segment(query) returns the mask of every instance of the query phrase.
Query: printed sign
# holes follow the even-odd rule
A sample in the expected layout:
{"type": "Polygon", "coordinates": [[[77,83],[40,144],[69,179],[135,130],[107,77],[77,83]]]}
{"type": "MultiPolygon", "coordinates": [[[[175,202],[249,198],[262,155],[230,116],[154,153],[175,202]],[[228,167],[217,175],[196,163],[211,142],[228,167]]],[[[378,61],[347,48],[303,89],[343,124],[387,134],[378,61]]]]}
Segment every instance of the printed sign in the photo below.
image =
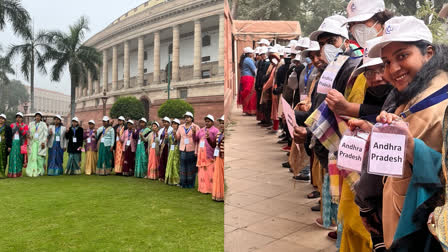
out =
{"type": "MultiPolygon", "coordinates": [[[[294,127],[298,126],[296,120],[294,111],[290,106],[288,102],[282,97],[281,101],[284,115],[285,115],[285,119],[287,123],[288,130],[292,138],[294,138],[294,127]]],[[[296,144],[297,148],[300,149],[298,144],[296,144]]]]}
{"type": "Polygon", "coordinates": [[[345,169],[354,171],[361,172],[364,155],[366,144],[365,140],[355,136],[343,136],[340,143],[338,150],[337,166],[342,169],[345,169]]]}
{"type": "Polygon", "coordinates": [[[370,144],[369,163],[368,172],[372,174],[384,175],[389,176],[395,176],[399,177],[403,175],[403,168],[405,157],[405,146],[406,136],[404,135],[385,133],[372,132],[371,137],[370,144]]]}
{"type": "Polygon", "coordinates": [[[332,89],[334,81],[337,75],[341,68],[347,60],[348,60],[349,56],[341,55],[337,57],[336,61],[331,62],[325,69],[325,70],[319,80],[317,89],[317,93],[324,94],[326,94],[332,89]]]}

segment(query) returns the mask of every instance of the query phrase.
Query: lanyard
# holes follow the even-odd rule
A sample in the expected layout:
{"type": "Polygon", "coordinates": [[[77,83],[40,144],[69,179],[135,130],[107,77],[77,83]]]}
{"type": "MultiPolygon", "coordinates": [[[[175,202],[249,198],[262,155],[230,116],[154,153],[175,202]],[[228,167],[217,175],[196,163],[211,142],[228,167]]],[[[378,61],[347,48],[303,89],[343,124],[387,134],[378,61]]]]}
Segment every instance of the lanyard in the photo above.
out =
{"type": "Polygon", "coordinates": [[[90,130],[89,137],[91,137],[93,132],[93,130],[90,130]]]}
{"type": "Polygon", "coordinates": [[[59,135],[60,127],[61,126],[59,126],[55,128],[55,131],[56,135],[59,135]]]}
{"type": "Polygon", "coordinates": [[[403,118],[405,118],[412,114],[423,110],[427,108],[437,104],[447,99],[448,99],[448,84],[445,85],[445,86],[440,89],[411,107],[407,110],[401,113],[400,116],[403,118]]]}
{"type": "Polygon", "coordinates": [[[1,128],[0,126],[0,133],[5,129],[5,125],[4,124],[1,128]]]}
{"type": "Polygon", "coordinates": [[[184,125],[184,127],[185,133],[187,136],[192,127],[192,124],[188,129],[188,131],[184,125]]]}
{"type": "Polygon", "coordinates": [[[37,133],[39,125],[39,123],[36,123],[35,132],[37,133]]]}
{"type": "Polygon", "coordinates": [[[103,138],[105,133],[105,128],[103,126],[103,134],[102,132],[103,138]]]}
{"type": "Polygon", "coordinates": [[[73,134],[74,137],[76,134],[76,128],[72,128],[73,134]]]}
{"type": "Polygon", "coordinates": [[[220,145],[224,136],[224,135],[222,132],[218,139],[218,147],[220,145]]]}
{"type": "Polygon", "coordinates": [[[165,133],[166,129],[164,129],[161,136],[161,139],[165,139],[165,133]]]}
{"type": "Polygon", "coordinates": [[[128,130],[128,139],[129,141],[132,133],[132,131],[130,130],[128,130]]]}
{"type": "Polygon", "coordinates": [[[314,66],[313,64],[309,70],[308,68],[308,64],[306,68],[308,69],[307,72],[307,73],[304,77],[304,85],[306,89],[307,86],[307,82],[312,71],[314,67],[314,66]]]}

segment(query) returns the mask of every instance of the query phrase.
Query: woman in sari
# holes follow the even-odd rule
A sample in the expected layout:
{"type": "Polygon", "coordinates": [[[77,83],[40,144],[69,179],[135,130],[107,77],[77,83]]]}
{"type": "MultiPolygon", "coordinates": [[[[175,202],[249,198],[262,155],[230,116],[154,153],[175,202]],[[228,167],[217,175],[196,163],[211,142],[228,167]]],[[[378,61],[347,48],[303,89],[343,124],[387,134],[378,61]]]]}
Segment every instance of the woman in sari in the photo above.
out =
{"type": "Polygon", "coordinates": [[[160,143],[158,135],[159,127],[159,123],[155,121],[152,125],[152,131],[148,136],[146,139],[146,143],[147,141],[149,145],[148,151],[149,155],[148,156],[148,165],[147,178],[153,180],[155,180],[159,178],[159,157],[160,143]]]}
{"type": "Polygon", "coordinates": [[[124,148],[123,143],[121,139],[124,133],[125,129],[124,122],[125,122],[125,118],[121,115],[118,119],[118,126],[116,129],[116,136],[115,149],[114,166],[115,164],[114,170],[116,175],[121,175],[122,171],[123,160],[123,156],[124,148]]]}
{"type": "Polygon", "coordinates": [[[172,123],[172,129],[173,129],[168,138],[169,142],[170,149],[168,157],[168,159],[165,176],[165,183],[171,185],[178,185],[179,183],[179,168],[180,162],[179,157],[180,155],[178,141],[177,141],[175,136],[180,124],[180,122],[178,119],[174,119],[172,123]]]}
{"type": "Polygon", "coordinates": [[[244,48],[244,52],[241,56],[239,65],[241,73],[240,84],[240,91],[238,99],[238,103],[242,105],[243,109],[243,113],[245,113],[248,115],[255,115],[257,111],[256,112],[257,102],[257,98],[254,86],[255,80],[255,75],[257,70],[253,59],[254,51],[251,47],[244,48]]]}
{"type": "Polygon", "coordinates": [[[85,174],[88,175],[95,174],[96,172],[96,167],[98,159],[97,147],[96,134],[95,125],[95,121],[91,119],[88,123],[90,129],[85,132],[84,133],[85,147],[86,155],[85,170],[85,174]]]}
{"type": "Polygon", "coordinates": [[[67,150],[69,157],[66,168],[65,174],[70,175],[77,175],[81,174],[81,151],[83,143],[84,132],[83,128],[79,126],[79,120],[76,116],[72,120],[72,125],[69,129],[66,134],[66,138],[68,141],[68,146],[67,150]]]}
{"type": "Polygon", "coordinates": [[[170,126],[171,122],[170,118],[166,117],[165,116],[162,120],[163,128],[160,129],[158,133],[160,144],[160,149],[159,170],[159,180],[163,182],[165,179],[166,167],[168,159],[169,149],[169,140],[168,138],[172,131],[172,127],[170,126]]]}
{"type": "Polygon", "coordinates": [[[134,176],[135,159],[136,143],[137,135],[134,136],[135,131],[134,127],[134,123],[132,120],[128,120],[127,123],[127,128],[123,135],[121,136],[121,140],[124,146],[123,147],[123,162],[122,175],[125,176],[134,176]]]}
{"type": "Polygon", "coordinates": [[[99,149],[99,153],[97,165],[97,174],[105,176],[110,174],[112,170],[113,152],[113,148],[115,137],[115,133],[113,128],[109,124],[109,117],[105,116],[103,118],[103,126],[98,129],[97,134],[97,139],[99,139],[100,143],[99,149]]]}
{"type": "Polygon", "coordinates": [[[214,168],[213,181],[212,200],[220,202],[224,201],[224,130],[225,126],[224,121],[224,116],[217,120],[219,121],[219,131],[220,131],[216,137],[216,141],[214,145],[215,149],[214,154],[215,160],[214,164],[215,166],[214,168]]]}
{"type": "Polygon", "coordinates": [[[12,128],[12,134],[13,138],[11,151],[9,157],[8,177],[13,178],[22,177],[22,170],[24,163],[25,153],[21,153],[21,146],[25,146],[24,150],[26,150],[27,142],[28,126],[23,123],[23,115],[20,111],[16,115],[16,123],[10,125],[11,130],[12,128]]]}
{"type": "Polygon", "coordinates": [[[204,118],[206,126],[198,131],[195,138],[199,139],[199,146],[197,162],[196,166],[198,167],[198,191],[202,193],[207,194],[212,193],[213,187],[214,160],[213,154],[214,152],[213,144],[219,131],[214,125],[214,117],[209,114],[204,118]]]}
{"type": "Polygon", "coordinates": [[[138,178],[143,178],[147,176],[148,162],[148,158],[146,150],[147,148],[146,138],[149,134],[151,132],[149,128],[147,126],[147,121],[144,117],[139,120],[139,129],[132,134],[134,134],[134,138],[138,139],[136,151],[135,166],[134,172],[134,176],[138,178]]]}
{"type": "Polygon", "coordinates": [[[27,176],[31,177],[35,177],[44,175],[45,171],[44,167],[45,163],[45,159],[47,154],[47,140],[48,132],[46,123],[41,121],[42,117],[42,112],[35,112],[35,121],[31,122],[29,126],[30,130],[28,152],[28,159],[29,159],[26,171],[27,176]]]}
{"type": "Polygon", "coordinates": [[[62,118],[60,115],[56,115],[53,119],[54,119],[55,125],[51,125],[49,128],[49,132],[48,149],[49,147],[48,156],[48,166],[47,175],[52,176],[57,176],[63,174],[63,161],[64,153],[66,149],[67,143],[65,136],[66,134],[66,128],[62,124],[62,118]]]}
{"type": "Polygon", "coordinates": [[[184,116],[185,124],[182,124],[176,134],[176,138],[179,142],[180,156],[180,186],[183,188],[194,188],[197,170],[196,164],[197,154],[197,145],[196,132],[200,129],[199,126],[193,123],[194,118],[192,112],[186,112],[184,116]]]}
{"type": "Polygon", "coordinates": [[[8,156],[11,151],[12,143],[12,133],[11,128],[6,125],[6,115],[2,114],[0,114],[0,179],[4,178],[6,177],[5,173],[7,164],[8,156]]]}

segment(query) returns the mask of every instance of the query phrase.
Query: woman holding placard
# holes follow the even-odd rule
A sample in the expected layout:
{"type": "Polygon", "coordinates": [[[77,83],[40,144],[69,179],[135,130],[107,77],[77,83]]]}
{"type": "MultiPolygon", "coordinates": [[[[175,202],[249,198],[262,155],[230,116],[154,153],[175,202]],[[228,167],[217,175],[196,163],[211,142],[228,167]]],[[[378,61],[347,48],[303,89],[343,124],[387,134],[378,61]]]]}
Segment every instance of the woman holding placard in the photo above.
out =
{"type": "MultiPolygon", "coordinates": [[[[382,219],[385,244],[388,249],[398,247],[403,249],[410,248],[420,251],[425,251],[423,245],[428,245],[429,251],[440,251],[440,245],[432,240],[423,240],[429,236],[428,230],[420,227],[426,227],[426,222],[429,212],[418,210],[426,202],[425,208],[429,210],[434,207],[429,199],[440,189],[436,186],[440,181],[437,176],[440,169],[434,152],[441,152],[442,142],[441,132],[444,109],[448,103],[445,96],[448,82],[448,58],[446,57],[448,50],[447,46],[432,45],[432,33],[422,21],[410,16],[391,18],[385,25],[385,32],[380,43],[374,46],[369,53],[370,57],[381,57],[385,65],[384,76],[397,90],[396,108],[394,114],[383,112],[376,118],[379,123],[391,123],[396,120],[403,120],[409,124],[405,146],[406,152],[406,159],[401,176],[387,176],[383,191],[383,212],[382,219]],[[417,190],[426,184],[425,194],[420,195],[419,201],[415,200],[417,190]],[[421,214],[420,218],[411,218],[417,211],[421,214]],[[426,166],[421,162],[426,159],[426,166]],[[432,186],[426,183],[432,181],[432,186]]],[[[356,120],[350,122],[352,127],[360,127],[368,132],[373,126],[363,121],[356,120]]]]}

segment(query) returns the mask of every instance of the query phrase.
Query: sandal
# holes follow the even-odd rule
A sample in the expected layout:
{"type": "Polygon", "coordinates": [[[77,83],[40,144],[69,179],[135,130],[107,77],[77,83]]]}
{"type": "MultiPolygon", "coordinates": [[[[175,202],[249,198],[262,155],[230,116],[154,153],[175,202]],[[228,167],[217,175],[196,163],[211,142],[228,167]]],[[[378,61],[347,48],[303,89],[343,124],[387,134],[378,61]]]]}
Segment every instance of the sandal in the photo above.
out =
{"type": "Polygon", "coordinates": [[[308,197],[306,198],[310,199],[319,198],[320,196],[320,192],[316,191],[314,191],[312,192],[306,196],[308,197]]]}

